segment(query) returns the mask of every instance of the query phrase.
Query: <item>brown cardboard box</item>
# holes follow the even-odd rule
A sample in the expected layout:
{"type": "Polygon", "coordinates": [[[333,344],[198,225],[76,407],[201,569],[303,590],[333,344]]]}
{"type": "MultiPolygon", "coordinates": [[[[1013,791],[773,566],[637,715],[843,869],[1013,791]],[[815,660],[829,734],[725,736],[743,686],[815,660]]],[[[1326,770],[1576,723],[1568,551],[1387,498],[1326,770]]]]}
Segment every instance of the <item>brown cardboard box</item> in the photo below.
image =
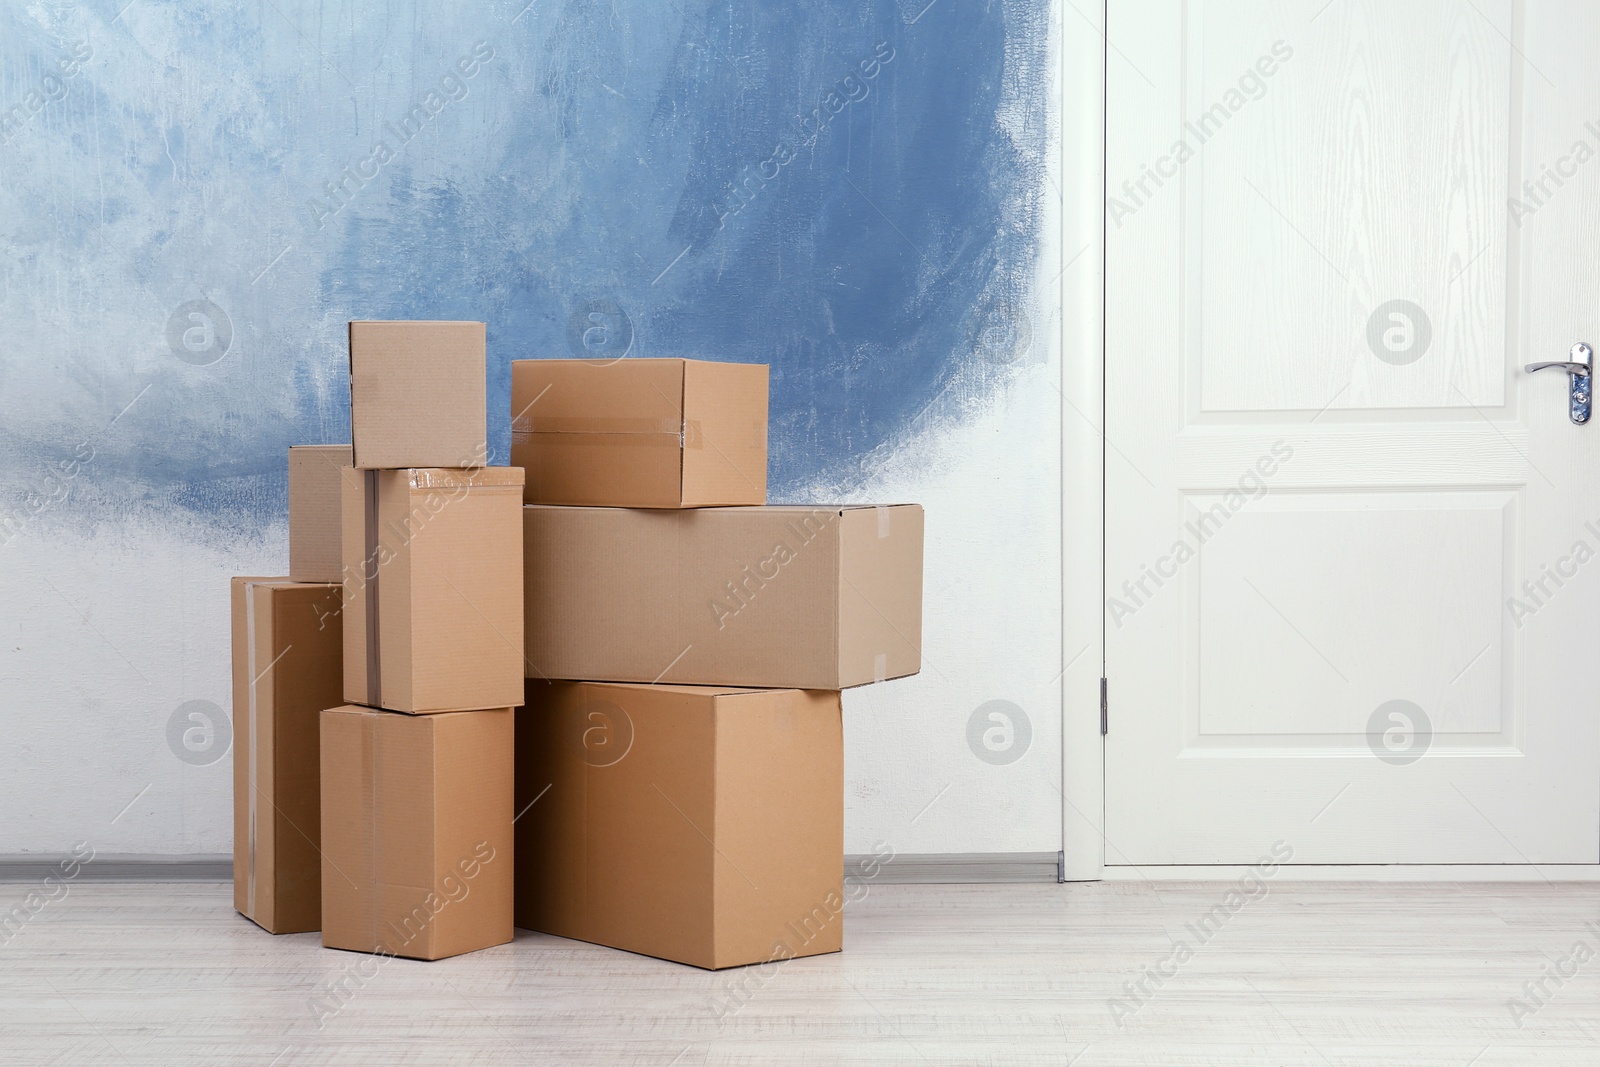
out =
{"type": "Polygon", "coordinates": [[[843,747],[839,693],[531,681],[517,723],[516,922],[519,926],[712,969],[841,950],[843,920],[843,747]]]}
{"type": "Polygon", "coordinates": [[[526,503],[661,508],[765,504],[767,480],[768,374],[767,366],[680,359],[626,359],[615,361],[573,360],[512,361],[512,464],[527,469],[526,503]]]}
{"type": "Polygon", "coordinates": [[[343,488],[344,629],[344,701],[412,713],[514,706],[521,699],[523,671],[522,550],[519,517],[523,473],[519,468],[485,467],[474,470],[430,469],[366,472],[343,488]]]}
{"type": "Polygon", "coordinates": [[[340,522],[341,514],[341,481],[347,477],[353,477],[350,445],[326,446],[293,446],[288,451],[289,563],[290,579],[300,582],[342,582],[342,571],[340,522]]]}
{"type": "Polygon", "coordinates": [[[512,940],[514,717],[511,707],[421,717],[350,706],[324,710],[321,721],[323,946],[432,960],[505,943],[512,940]]]}
{"type": "Polygon", "coordinates": [[[348,328],[354,467],[365,469],[394,469],[420,467],[476,467],[487,459],[485,326],[479,322],[351,321],[348,328]]]}
{"type": "Polygon", "coordinates": [[[323,709],[339,701],[341,664],[340,585],[293,583],[289,579],[241,577],[232,581],[234,820],[234,907],[271,933],[311,932],[320,928],[319,791],[318,717],[323,709]]]}
{"type": "Polygon", "coordinates": [[[923,531],[923,511],[918,505],[887,506],[785,506],[664,511],[538,506],[524,507],[528,677],[814,689],[838,689],[917,673],[920,667],[923,531]]]}

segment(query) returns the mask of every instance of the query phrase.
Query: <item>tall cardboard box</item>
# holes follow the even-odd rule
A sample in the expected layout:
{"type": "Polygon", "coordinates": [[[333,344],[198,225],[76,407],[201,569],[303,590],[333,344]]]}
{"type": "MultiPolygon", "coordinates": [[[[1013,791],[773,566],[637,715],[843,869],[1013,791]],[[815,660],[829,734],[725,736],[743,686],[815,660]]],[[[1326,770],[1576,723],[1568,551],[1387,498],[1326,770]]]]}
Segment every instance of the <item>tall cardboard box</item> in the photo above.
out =
{"type": "Polygon", "coordinates": [[[920,669],[923,541],[923,511],[917,505],[732,507],[676,511],[538,506],[524,507],[526,578],[526,669],[529,677],[805,689],[837,689],[914,674],[920,669]]]}
{"type": "Polygon", "coordinates": [[[839,951],[843,925],[843,750],[839,693],[532,681],[517,723],[516,925],[710,969],[839,951]]]}
{"type": "Polygon", "coordinates": [[[239,577],[232,581],[234,820],[234,902],[236,910],[273,934],[312,931],[320,929],[319,714],[341,698],[342,629],[339,618],[340,585],[298,583],[282,578],[239,577]]]}
{"type": "Polygon", "coordinates": [[[472,470],[440,469],[365,471],[343,486],[344,634],[344,701],[415,714],[514,706],[521,700],[523,675],[523,564],[520,513],[523,473],[519,468],[485,467],[472,470]]]}
{"type": "Polygon", "coordinates": [[[293,446],[288,450],[289,578],[301,582],[342,582],[341,487],[343,481],[355,478],[350,445],[293,446]]]}
{"type": "Polygon", "coordinates": [[[321,726],[323,944],[328,947],[432,960],[505,943],[512,940],[514,719],[511,708],[416,717],[348,705],[325,710],[321,726]]]}
{"type": "Polygon", "coordinates": [[[436,321],[350,321],[348,328],[353,464],[361,469],[392,469],[426,467],[475,467],[487,462],[485,327],[483,323],[436,321]]]}
{"type": "Polygon", "coordinates": [[[529,360],[512,362],[512,463],[527,470],[525,499],[527,503],[656,508],[765,504],[767,483],[768,373],[767,366],[680,359],[626,359],[615,361],[573,360],[529,360]]]}

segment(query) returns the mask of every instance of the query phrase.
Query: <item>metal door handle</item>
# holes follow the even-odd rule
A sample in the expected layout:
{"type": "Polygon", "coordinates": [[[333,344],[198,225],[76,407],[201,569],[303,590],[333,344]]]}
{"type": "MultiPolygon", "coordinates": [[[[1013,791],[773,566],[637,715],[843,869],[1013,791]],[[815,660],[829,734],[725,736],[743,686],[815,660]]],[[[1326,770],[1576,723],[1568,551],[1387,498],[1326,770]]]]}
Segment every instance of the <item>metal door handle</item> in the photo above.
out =
{"type": "Polygon", "coordinates": [[[1569,359],[1565,361],[1551,361],[1527,364],[1524,369],[1528,373],[1554,368],[1566,371],[1569,376],[1569,394],[1570,398],[1569,415],[1573,423],[1582,425],[1588,421],[1591,415],[1593,364],[1593,349],[1588,343],[1578,342],[1572,346],[1569,359]]]}

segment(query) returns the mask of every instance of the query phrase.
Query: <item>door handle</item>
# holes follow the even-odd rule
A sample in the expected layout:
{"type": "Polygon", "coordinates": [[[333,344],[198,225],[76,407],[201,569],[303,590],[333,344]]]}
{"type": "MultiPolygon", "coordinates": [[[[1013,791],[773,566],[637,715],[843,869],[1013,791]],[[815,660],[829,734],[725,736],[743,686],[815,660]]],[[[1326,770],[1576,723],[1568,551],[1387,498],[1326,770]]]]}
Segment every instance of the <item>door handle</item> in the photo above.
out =
{"type": "Polygon", "coordinates": [[[1578,342],[1572,346],[1568,360],[1540,362],[1525,365],[1525,372],[1530,373],[1553,368],[1564,370],[1569,374],[1569,415],[1572,422],[1581,425],[1588,421],[1591,413],[1593,368],[1594,353],[1592,348],[1587,342],[1578,342]]]}

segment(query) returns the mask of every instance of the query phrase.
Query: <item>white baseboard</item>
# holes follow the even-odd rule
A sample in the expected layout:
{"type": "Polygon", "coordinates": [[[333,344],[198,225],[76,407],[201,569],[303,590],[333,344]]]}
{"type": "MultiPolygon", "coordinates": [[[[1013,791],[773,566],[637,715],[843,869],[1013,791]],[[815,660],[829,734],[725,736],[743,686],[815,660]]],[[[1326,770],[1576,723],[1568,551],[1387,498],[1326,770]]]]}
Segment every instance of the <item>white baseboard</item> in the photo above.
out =
{"type": "MultiPolygon", "coordinates": [[[[1391,865],[1281,865],[1271,878],[1275,882],[1293,881],[1314,882],[1347,881],[1381,883],[1418,882],[1600,882],[1600,865],[1576,864],[1526,865],[1490,864],[1395,864],[1391,865]]],[[[1230,881],[1242,878],[1251,867],[1226,865],[1123,866],[1107,865],[1104,869],[1104,881],[1230,881]]]]}

